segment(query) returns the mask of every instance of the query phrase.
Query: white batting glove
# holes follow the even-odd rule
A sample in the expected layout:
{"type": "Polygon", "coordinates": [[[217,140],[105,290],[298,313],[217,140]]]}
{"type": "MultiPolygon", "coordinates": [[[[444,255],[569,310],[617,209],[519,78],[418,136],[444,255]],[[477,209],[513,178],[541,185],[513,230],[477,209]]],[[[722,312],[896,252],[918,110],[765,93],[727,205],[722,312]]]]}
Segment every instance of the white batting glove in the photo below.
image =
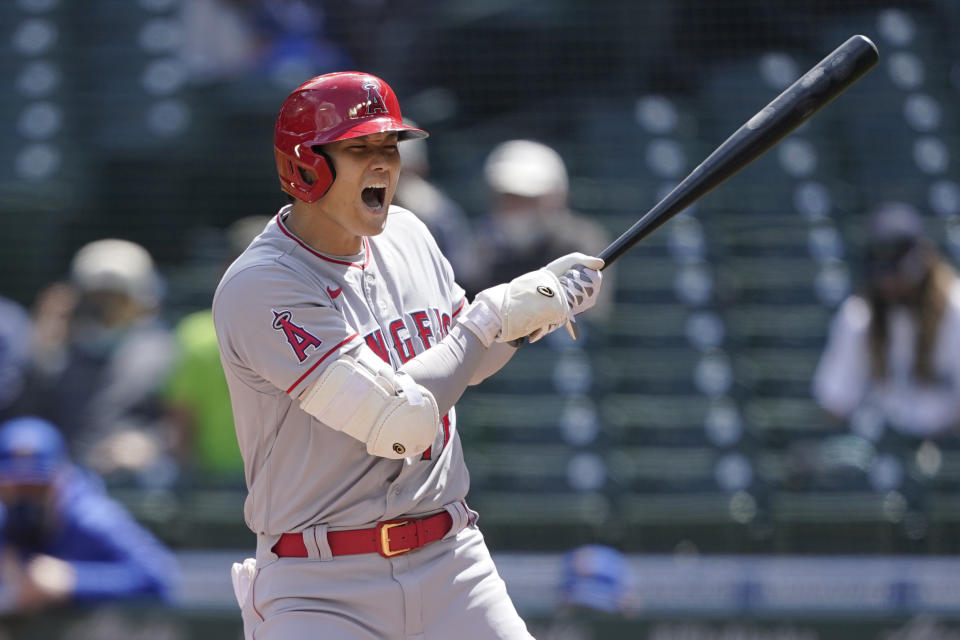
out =
{"type": "Polygon", "coordinates": [[[231,580],[236,598],[239,606],[243,609],[247,600],[252,582],[256,572],[256,562],[254,558],[247,558],[241,563],[233,562],[231,569],[231,580]]]}
{"type": "Polygon", "coordinates": [[[575,252],[552,261],[545,268],[557,275],[567,299],[570,311],[564,322],[554,323],[530,333],[529,342],[535,342],[564,325],[572,338],[576,340],[579,336],[574,316],[578,315],[596,304],[598,294],[602,284],[602,273],[600,269],[605,265],[602,259],[575,252]]]}
{"type": "Polygon", "coordinates": [[[494,286],[477,294],[472,305],[462,313],[459,322],[469,329],[488,347],[494,342],[508,342],[522,338],[545,326],[566,321],[570,314],[569,305],[557,275],[545,269],[539,269],[520,276],[507,283],[494,286]]]}
{"type": "Polygon", "coordinates": [[[575,339],[577,334],[570,324],[574,315],[594,305],[600,282],[599,268],[603,266],[603,260],[578,253],[573,253],[556,260],[541,269],[519,276],[509,283],[497,285],[478,293],[473,304],[461,314],[460,323],[472,331],[485,346],[489,347],[492,342],[512,342],[529,336],[532,342],[565,324],[575,339]]]}

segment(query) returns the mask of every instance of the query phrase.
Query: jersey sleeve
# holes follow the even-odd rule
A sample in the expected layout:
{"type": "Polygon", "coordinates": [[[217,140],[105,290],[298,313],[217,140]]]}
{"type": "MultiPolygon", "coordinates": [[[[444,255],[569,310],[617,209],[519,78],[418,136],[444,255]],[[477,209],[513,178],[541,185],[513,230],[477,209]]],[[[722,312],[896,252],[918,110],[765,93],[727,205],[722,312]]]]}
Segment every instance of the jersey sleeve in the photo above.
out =
{"type": "Polygon", "coordinates": [[[223,364],[250,387],[265,392],[268,385],[292,395],[298,395],[334,360],[360,343],[357,331],[349,325],[341,313],[324,301],[316,286],[305,277],[278,266],[253,267],[236,274],[222,284],[214,300],[214,320],[223,364]]]}
{"type": "Polygon", "coordinates": [[[449,284],[448,290],[449,300],[452,311],[452,318],[455,323],[460,313],[467,304],[466,293],[463,287],[455,281],[452,267],[446,257],[441,254],[439,257],[448,272],[449,284]]]}

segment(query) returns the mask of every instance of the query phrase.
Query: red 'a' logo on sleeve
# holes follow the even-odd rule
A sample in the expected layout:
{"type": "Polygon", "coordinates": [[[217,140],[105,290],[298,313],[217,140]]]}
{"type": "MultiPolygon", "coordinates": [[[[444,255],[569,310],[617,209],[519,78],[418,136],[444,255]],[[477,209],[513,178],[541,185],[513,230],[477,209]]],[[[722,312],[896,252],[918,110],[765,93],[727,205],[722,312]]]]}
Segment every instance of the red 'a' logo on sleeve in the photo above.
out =
{"type": "Polygon", "coordinates": [[[279,312],[273,311],[274,315],[273,328],[283,333],[287,341],[293,349],[300,362],[303,362],[307,357],[306,350],[310,347],[317,348],[322,344],[320,340],[302,327],[292,322],[292,315],[290,311],[285,310],[279,312]]]}

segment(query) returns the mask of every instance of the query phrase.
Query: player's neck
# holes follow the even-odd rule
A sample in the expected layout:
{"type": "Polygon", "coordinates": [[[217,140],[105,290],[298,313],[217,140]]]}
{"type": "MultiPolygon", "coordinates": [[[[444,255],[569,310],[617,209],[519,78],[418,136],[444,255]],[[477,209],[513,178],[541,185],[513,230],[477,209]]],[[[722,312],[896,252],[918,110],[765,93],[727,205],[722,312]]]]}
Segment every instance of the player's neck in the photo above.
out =
{"type": "Polygon", "coordinates": [[[349,256],[359,254],[363,249],[362,236],[352,234],[320,211],[316,206],[299,201],[295,201],[290,212],[285,221],[287,228],[299,239],[313,249],[324,254],[334,256],[349,256]]]}

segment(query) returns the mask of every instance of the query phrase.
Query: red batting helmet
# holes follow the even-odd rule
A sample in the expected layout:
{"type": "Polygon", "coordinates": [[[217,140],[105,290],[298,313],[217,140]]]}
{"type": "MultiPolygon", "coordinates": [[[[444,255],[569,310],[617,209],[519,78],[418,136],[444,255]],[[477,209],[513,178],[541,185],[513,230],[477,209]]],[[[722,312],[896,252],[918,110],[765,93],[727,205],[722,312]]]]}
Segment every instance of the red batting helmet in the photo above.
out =
{"type": "Polygon", "coordinates": [[[398,132],[400,140],[427,137],[427,132],[408,126],[402,122],[401,110],[395,94],[386,82],[376,76],[359,72],[336,72],[315,77],[301,85],[287,97],[279,113],[275,128],[275,155],[282,189],[287,193],[305,202],[314,202],[323,196],[331,185],[335,176],[334,168],[325,155],[316,146],[375,133],[398,132]]]}

